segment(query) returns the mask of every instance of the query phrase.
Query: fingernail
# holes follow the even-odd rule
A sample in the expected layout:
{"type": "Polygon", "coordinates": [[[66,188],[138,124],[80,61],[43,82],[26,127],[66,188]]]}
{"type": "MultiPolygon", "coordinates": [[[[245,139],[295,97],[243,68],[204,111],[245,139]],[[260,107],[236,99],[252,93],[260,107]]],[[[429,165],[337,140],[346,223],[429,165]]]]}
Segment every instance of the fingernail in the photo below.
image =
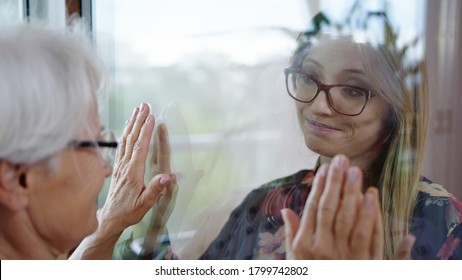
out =
{"type": "Polygon", "coordinates": [[[132,116],[133,118],[136,114],[139,108],[137,107],[135,107],[133,113],[132,112],[132,116]]]}
{"type": "Polygon", "coordinates": [[[373,195],[371,193],[367,192],[365,195],[364,199],[364,203],[367,208],[373,208],[373,195]]]}
{"type": "Polygon", "coordinates": [[[161,177],[160,182],[161,185],[167,185],[170,180],[164,177],[161,177]]]}
{"type": "Polygon", "coordinates": [[[334,168],[339,169],[339,170],[344,168],[344,167],[346,163],[346,161],[344,157],[342,156],[336,156],[334,160],[334,168]]]}
{"type": "Polygon", "coordinates": [[[327,173],[328,165],[324,164],[326,165],[322,165],[320,168],[319,173],[318,171],[319,175],[319,176],[324,177],[328,174],[327,173]]]}
{"type": "Polygon", "coordinates": [[[359,178],[358,170],[355,168],[349,168],[348,173],[348,179],[352,182],[357,182],[359,178]]]}
{"type": "Polygon", "coordinates": [[[146,119],[145,123],[148,124],[152,121],[152,115],[148,115],[148,117],[146,119]]]}
{"type": "Polygon", "coordinates": [[[141,103],[140,108],[141,108],[141,112],[144,112],[145,108],[145,104],[143,103],[141,103]]]}

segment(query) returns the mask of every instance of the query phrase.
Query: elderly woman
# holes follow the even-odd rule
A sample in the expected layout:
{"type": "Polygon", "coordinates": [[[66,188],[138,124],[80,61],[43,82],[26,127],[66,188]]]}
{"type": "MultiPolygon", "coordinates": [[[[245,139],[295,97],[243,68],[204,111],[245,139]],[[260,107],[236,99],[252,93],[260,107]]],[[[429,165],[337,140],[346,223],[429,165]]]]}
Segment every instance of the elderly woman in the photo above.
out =
{"type": "Polygon", "coordinates": [[[154,127],[154,118],[147,103],[137,108],[129,121],[122,137],[107,202],[97,216],[97,197],[105,180],[113,171],[112,163],[114,151],[118,144],[113,133],[103,130],[98,113],[96,94],[101,85],[103,69],[100,61],[93,52],[80,24],[75,24],[71,30],[47,30],[41,27],[28,25],[2,30],[0,36],[0,146],[0,259],[53,259],[74,249],[84,237],[89,236],[75,252],[74,257],[110,258],[116,241],[125,228],[138,222],[159,198],[164,189],[174,184],[174,178],[167,174],[160,174],[152,179],[148,185],[144,185],[144,172],[148,146],[154,127]]]}
{"type": "MultiPolygon", "coordinates": [[[[375,259],[379,258],[444,259],[462,259],[462,204],[440,186],[421,176],[422,171],[428,104],[425,69],[421,69],[417,76],[409,77],[404,69],[401,53],[393,44],[370,44],[356,41],[353,36],[322,36],[310,31],[299,36],[299,45],[285,73],[288,96],[294,99],[299,122],[307,147],[320,155],[317,166],[311,170],[302,170],[292,175],[272,181],[252,191],[232,213],[216,239],[202,255],[200,259],[375,259]]],[[[150,247],[148,252],[155,256],[150,247]]]]}

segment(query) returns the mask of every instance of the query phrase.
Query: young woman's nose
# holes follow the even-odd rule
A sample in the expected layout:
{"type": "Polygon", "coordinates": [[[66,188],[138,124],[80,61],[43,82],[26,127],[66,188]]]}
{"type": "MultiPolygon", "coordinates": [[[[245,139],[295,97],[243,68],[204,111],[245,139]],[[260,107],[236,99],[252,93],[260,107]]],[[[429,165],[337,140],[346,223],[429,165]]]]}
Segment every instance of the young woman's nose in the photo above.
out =
{"type": "Polygon", "coordinates": [[[334,112],[333,111],[329,104],[327,97],[327,93],[324,92],[324,91],[320,91],[322,92],[319,92],[315,99],[310,103],[310,106],[313,114],[318,115],[330,115],[334,112]]]}

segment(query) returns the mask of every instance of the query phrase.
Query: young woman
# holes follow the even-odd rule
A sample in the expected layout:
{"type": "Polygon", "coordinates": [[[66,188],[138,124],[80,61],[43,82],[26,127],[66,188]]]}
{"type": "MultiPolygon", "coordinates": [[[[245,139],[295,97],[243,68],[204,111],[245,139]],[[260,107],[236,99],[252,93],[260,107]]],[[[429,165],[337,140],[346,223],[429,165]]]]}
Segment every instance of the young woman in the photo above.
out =
{"type": "MultiPolygon", "coordinates": [[[[299,37],[299,47],[285,72],[288,95],[295,100],[298,118],[307,148],[319,154],[318,164],[311,170],[302,170],[292,175],[272,181],[252,191],[232,213],[216,239],[202,255],[200,259],[278,259],[291,258],[314,259],[374,259],[378,258],[445,259],[462,259],[462,204],[440,186],[421,176],[428,109],[425,69],[421,69],[417,78],[409,80],[398,51],[389,46],[361,43],[348,36],[312,36],[308,33],[299,37]]],[[[167,253],[169,259],[174,255],[167,253]]]]}

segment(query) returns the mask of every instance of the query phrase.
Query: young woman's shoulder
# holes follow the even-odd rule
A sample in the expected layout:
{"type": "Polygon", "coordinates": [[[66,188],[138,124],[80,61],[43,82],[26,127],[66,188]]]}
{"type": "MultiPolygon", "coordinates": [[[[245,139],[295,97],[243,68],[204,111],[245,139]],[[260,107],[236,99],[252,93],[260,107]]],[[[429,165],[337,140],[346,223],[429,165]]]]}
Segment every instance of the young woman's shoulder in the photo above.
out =
{"type": "Polygon", "coordinates": [[[315,175],[315,171],[311,170],[301,170],[293,174],[275,179],[260,186],[259,188],[255,189],[256,191],[274,188],[277,187],[282,187],[293,186],[294,184],[301,185],[310,185],[313,180],[315,175]]]}
{"type": "Polygon", "coordinates": [[[442,186],[427,179],[423,178],[418,186],[419,193],[417,202],[417,206],[422,209],[414,209],[417,211],[428,212],[428,214],[434,213],[438,215],[434,218],[440,219],[443,216],[449,232],[453,230],[454,227],[462,223],[462,202],[455,197],[442,186]]]}
{"type": "Polygon", "coordinates": [[[434,183],[424,177],[418,185],[419,193],[414,210],[412,230],[417,239],[414,246],[413,259],[462,259],[462,203],[450,193],[441,185],[434,183]]]}
{"type": "Polygon", "coordinates": [[[462,203],[442,186],[427,179],[428,178],[423,178],[418,185],[419,194],[418,201],[421,202],[423,201],[425,206],[434,205],[442,207],[451,207],[459,213],[462,213],[462,203]]]}

